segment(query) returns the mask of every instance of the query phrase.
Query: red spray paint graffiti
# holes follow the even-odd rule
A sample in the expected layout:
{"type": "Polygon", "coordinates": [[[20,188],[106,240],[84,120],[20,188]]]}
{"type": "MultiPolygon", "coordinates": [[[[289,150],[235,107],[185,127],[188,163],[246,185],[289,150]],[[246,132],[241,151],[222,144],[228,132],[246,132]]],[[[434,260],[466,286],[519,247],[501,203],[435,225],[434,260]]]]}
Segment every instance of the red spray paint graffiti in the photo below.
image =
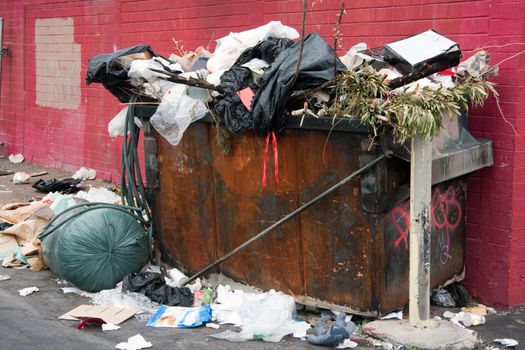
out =
{"type": "MultiPolygon", "coordinates": [[[[452,187],[447,188],[446,192],[441,192],[440,188],[436,187],[433,192],[431,204],[432,221],[433,229],[437,230],[438,234],[438,252],[440,261],[444,264],[452,257],[450,255],[451,235],[457,228],[462,218],[462,208],[457,196],[456,190],[452,187]]],[[[397,239],[394,242],[394,247],[398,248],[401,243],[404,243],[405,250],[408,250],[408,237],[410,226],[410,219],[409,204],[408,201],[396,207],[391,212],[391,221],[398,235],[397,239]]]]}

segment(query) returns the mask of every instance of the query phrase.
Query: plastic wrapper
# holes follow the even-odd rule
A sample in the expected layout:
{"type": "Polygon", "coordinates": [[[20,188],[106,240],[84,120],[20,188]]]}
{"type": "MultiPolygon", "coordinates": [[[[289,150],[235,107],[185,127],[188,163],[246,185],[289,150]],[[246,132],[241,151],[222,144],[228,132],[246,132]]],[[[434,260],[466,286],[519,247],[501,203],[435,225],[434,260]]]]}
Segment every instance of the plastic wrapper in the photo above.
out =
{"type": "Polygon", "coordinates": [[[76,171],[72,177],[74,179],[80,179],[81,181],[92,180],[96,178],[96,170],[90,168],[82,167],[80,169],[76,171]]]}
{"type": "Polygon", "coordinates": [[[89,202],[97,202],[115,204],[121,204],[121,197],[117,195],[113,192],[103,187],[97,188],[93,187],[86,191],[80,191],[74,196],[77,198],[83,199],[89,202]]]}
{"type": "Polygon", "coordinates": [[[208,61],[207,66],[208,70],[212,73],[222,70],[226,70],[233,66],[238,57],[248,48],[254,46],[259,42],[264,40],[270,37],[279,38],[295,39],[299,37],[299,33],[293,28],[284,25],[280,22],[276,21],[272,21],[263,26],[242,32],[238,33],[231,33],[227,36],[217,40],[217,47],[213,55],[208,61]]]}
{"type": "Polygon", "coordinates": [[[431,296],[431,300],[433,304],[444,307],[455,307],[456,305],[454,300],[449,292],[443,289],[439,289],[435,291],[434,291],[431,296]]]}
{"type": "Polygon", "coordinates": [[[209,97],[208,93],[199,88],[188,89],[188,86],[181,84],[174,84],[166,93],[163,98],[155,113],[150,119],[151,125],[172,145],[178,145],[187,127],[193,122],[205,116],[209,112],[202,99],[206,99],[209,97]]]}
{"type": "Polygon", "coordinates": [[[91,303],[95,305],[102,305],[123,308],[134,309],[149,313],[155,313],[160,305],[153,302],[143,294],[131,292],[122,292],[121,287],[116,287],[118,288],[103,290],[97,293],[85,293],[91,299],[91,303]]]}
{"type": "Polygon", "coordinates": [[[148,322],[146,325],[153,327],[189,328],[197,327],[211,320],[211,310],[209,306],[191,307],[164,306],[163,304],[148,322]]]}
{"type": "Polygon", "coordinates": [[[149,236],[133,214],[114,209],[103,207],[86,211],[81,207],[61,213],[48,225],[40,235],[44,260],[53,272],[60,277],[70,282],[82,290],[95,292],[106,289],[113,288],[126,274],[140,270],[147,260],[149,236]]]}
{"type": "MultiPolygon", "coordinates": [[[[108,133],[111,137],[124,136],[125,126],[126,122],[126,118],[128,111],[128,106],[127,106],[121,110],[108,124],[108,133]]],[[[136,125],[140,128],[141,126],[140,120],[136,116],[134,119],[136,125]]],[[[172,83],[167,82],[170,84],[172,83]]]]}
{"type": "Polygon", "coordinates": [[[13,180],[12,180],[14,184],[26,184],[30,182],[31,176],[28,174],[24,172],[16,172],[13,176],[13,180]]]}
{"type": "Polygon", "coordinates": [[[164,70],[166,66],[172,73],[182,73],[183,70],[180,64],[176,63],[172,63],[167,60],[160,57],[155,57],[148,60],[135,60],[131,63],[130,68],[128,72],[128,77],[133,78],[142,78],[146,80],[150,83],[156,81],[160,77],[168,77],[161,73],[155,72],[150,69],[151,68],[160,70],[164,70]]]}

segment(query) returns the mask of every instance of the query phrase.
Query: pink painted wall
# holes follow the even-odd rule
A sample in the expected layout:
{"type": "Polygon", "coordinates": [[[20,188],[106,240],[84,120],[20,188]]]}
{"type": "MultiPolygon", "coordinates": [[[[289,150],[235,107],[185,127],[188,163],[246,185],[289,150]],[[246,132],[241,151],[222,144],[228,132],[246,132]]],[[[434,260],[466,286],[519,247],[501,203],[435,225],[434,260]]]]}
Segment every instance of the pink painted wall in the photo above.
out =
{"type": "MultiPolygon", "coordinates": [[[[172,39],[180,40],[189,51],[200,45],[215,47],[212,41],[229,33],[261,25],[271,20],[279,20],[300,30],[301,5],[299,0],[197,0],[171,2],[160,0],[93,0],[89,1],[3,0],[0,4],[0,16],[5,19],[4,46],[9,47],[10,53],[4,59],[0,105],[0,141],[6,144],[6,153],[22,152],[30,162],[72,170],[82,166],[94,167],[102,178],[118,181],[121,139],[110,139],[107,133],[107,123],[122,107],[115,98],[98,85],[85,86],[84,80],[88,57],[138,43],[148,43],[158,52],[167,55],[176,50],[172,39]],[[65,55],[62,68],[66,69],[68,64],[81,64],[80,101],[78,107],[61,109],[48,106],[37,97],[45,90],[46,72],[36,70],[36,61],[50,56],[40,54],[42,47],[35,44],[37,19],[72,18],[74,25],[74,44],[80,45],[80,63],[73,56],[65,55]]],[[[470,128],[476,137],[491,138],[494,143],[495,166],[478,172],[469,179],[467,214],[466,284],[473,295],[483,302],[500,306],[507,306],[525,303],[525,165],[524,142],[501,117],[492,98],[484,108],[471,113],[470,128]]],[[[362,40],[373,46],[384,44],[391,40],[432,28],[459,42],[465,55],[479,47],[524,42],[524,25],[525,1],[499,0],[462,1],[446,0],[348,0],[348,8],[342,24],[343,44],[345,49],[362,40]]],[[[519,57],[501,64],[501,75],[496,80],[503,112],[521,136],[524,132],[525,86],[524,57],[519,57]]],[[[322,0],[309,3],[308,31],[317,31],[330,41],[338,9],[338,0],[322,0]]],[[[495,63],[525,48],[525,44],[489,48],[495,63]]],[[[59,33],[48,33],[57,37],[49,47],[50,51],[60,55],[67,39],[59,33]]],[[[67,80],[61,91],[66,91],[64,99],[75,96],[77,87],[67,80]]]]}

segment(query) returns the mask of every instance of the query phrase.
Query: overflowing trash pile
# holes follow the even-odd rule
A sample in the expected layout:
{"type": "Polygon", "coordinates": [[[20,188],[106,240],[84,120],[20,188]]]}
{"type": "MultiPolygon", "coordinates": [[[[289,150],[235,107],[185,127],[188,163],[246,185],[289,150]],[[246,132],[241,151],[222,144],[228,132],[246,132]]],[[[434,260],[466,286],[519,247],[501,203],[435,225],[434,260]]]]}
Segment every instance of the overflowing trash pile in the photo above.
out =
{"type": "MultiPolygon", "coordinates": [[[[147,45],[140,45],[91,58],[86,81],[101,83],[122,102],[128,103],[136,98],[139,103],[159,104],[156,112],[150,120],[155,129],[174,146],[179,143],[186,128],[193,122],[206,116],[224,126],[230,134],[251,130],[262,136],[281,132],[285,127],[288,118],[309,116],[358,119],[377,134],[377,129],[385,126],[392,128],[397,141],[402,142],[415,135],[422,135],[430,139],[437,135],[442,125],[442,118],[458,115],[468,108],[468,104],[481,105],[491,92],[497,96],[493,83],[486,81],[497,74],[497,67],[490,66],[488,53],[482,50],[460,64],[462,54],[457,43],[431,30],[376,48],[368,48],[365,43],[356,44],[343,57],[337,57],[335,50],[315,32],[300,38],[297,31],[278,22],[270,22],[264,26],[239,33],[232,33],[218,40],[215,52],[211,53],[201,47],[182,56],[172,54],[169,59],[157,54],[147,45]]],[[[122,135],[126,108],[110,122],[108,129],[111,136],[122,135]]]]}
{"type": "Polygon", "coordinates": [[[94,202],[114,205],[121,203],[121,198],[113,192],[105,188],[90,187],[86,190],[82,190],[81,183],[82,179],[68,178],[64,179],[39,179],[32,186],[40,192],[48,193],[43,197],[30,202],[6,204],[0,208],[0,259],[3,267],[22,268],[28,267],[33,271],[38,271],[49,266],[42,250],[42,243],[40,235],[49,222],[72,207],[80,205],[87,205],[94,202]]]}

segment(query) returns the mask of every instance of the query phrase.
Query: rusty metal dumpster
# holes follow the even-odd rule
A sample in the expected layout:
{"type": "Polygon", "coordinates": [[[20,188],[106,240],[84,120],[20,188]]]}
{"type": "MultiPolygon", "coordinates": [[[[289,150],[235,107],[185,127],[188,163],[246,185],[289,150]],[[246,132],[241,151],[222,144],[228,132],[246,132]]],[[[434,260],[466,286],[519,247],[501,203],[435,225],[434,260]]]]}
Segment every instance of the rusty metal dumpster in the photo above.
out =
{"type": "MultiPolygon", "coordinates": [[[[150,129],[146,119],[155,111],[150,107],[137,107],[136,115],[144,119],[147,181],[154,205],[154,229],[163,260],[190,273],[196,272],[362,166],[384,151],[380,146],[370,147],[370,131],[353,120],[340,120],[335,123],[329,118],[305,118],[301,127],[299,118],[289,118],[286,131],[278,136],[279,166],[279,183],[275,184],[271,176],[265,189],[261,185],[265,140],[251,133],[234,135],[232,139],[232,155],[226,157],[217,145],[214,124],[206,120],[194,123],[187,130],[181,143],[175,148],[150,129]]],[[[363,175],[220,266],[217,272],[263,289],[273,288],[293,295],[298,302],[374,316],[405,305],[408,300],[409,163],[405,161],[407,154],[401,147],[396,156],[381,163],[363,175]]],[[[432,216],[431,285],[437,286],[462,273],[464,265],[466,174],[493,163],[491,141],[476,141],[465,129],[465,117],[448,125],[446,131],[434,141],[432,216]]]]}

